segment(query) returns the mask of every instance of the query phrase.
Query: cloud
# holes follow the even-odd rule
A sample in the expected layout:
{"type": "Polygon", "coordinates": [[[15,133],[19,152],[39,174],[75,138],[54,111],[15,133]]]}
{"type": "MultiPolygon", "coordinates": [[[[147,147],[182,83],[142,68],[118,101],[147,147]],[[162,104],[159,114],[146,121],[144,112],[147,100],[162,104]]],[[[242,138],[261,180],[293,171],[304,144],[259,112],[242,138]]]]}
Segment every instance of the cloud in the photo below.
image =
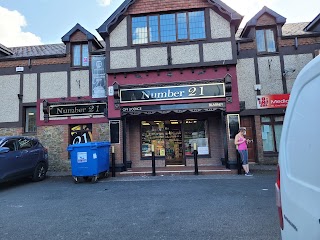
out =
{"type": "Polygon", "coordinates": [[[104,6],[109,6],[110,5],[112,0],[97,0],[98,4],[101,6],[106,7],[104,6]]]}
{"type": "Polygon", "coordinates": [[[34,45],[38,45],[42,44],[41,38],[30,32],[24,32],[23,27],[27,26],[26,18],[17,11],[11,11],[7,9],[0,6],[0,43],[7,47],[22,46],[34,45]]]}
{"type": "Polygon", "coordinates": [[[276,5],[274,4],[280,0],[243,0],[239,1],[231,0],[221,0],[244,17],[241,24],[242,27],[259,11],[264,7],[262,6],[266,6],[271,9],[276,5]]]}

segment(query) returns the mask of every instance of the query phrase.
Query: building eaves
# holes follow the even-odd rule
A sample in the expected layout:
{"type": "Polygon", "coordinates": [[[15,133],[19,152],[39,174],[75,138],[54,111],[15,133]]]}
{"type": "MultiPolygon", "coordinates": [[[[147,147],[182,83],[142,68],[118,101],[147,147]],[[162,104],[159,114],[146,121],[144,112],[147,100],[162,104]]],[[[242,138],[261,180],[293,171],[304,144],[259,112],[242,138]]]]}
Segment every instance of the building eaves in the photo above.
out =
{"type": "Polygon", "coordinates": [[[12,55],[13,53],[10,49],[5,46],[1,44],[0,45],[0,52],[4,53],[6,55],[12,55]]]}
{"type": "MultiPolygon", "coordinates": [[[[110,34],[110,29],[113,25],[117,23],[118,19],[125,13],[130,6],[136,2],[136,0],[125,0],[116,10],[100,27],[96,29],[99,34],[104,38],[105,36],[110,34]]],[[[208,2],[209,3],[217,7],[222,13],[226,14],[230,17],[231,21],[234,21],[236,26],[236,30],[238,28],[243,18],[243,16],[238,13],[234,10],[221,1],[219,0],[207,0],[208,2]]]]}
{"type": "Polygon", "coordinates": [[[318,14],[316,18],[311,21],[303,30],[306,31],[313,31],[313,27],[317,24],[320,24],[320,14],[318,14]]]}
{"type": "Polygon", "coordinates": [[[256,15],[247,22],[240,35],[240,37],[246,37],[246,36],[249,32],[251,28],[256,26],[259,18],[264,14],[268,14],[275,18],[276,22],[276,24],[283,25],[286,23],[286,18],[280,15],[274,11],[269,8],[265,6],[256,14],[256,15]]]}
{"type": "Polygon", "coordinates": [[[69,42],[70,42],[71,37],[76,31],[80,31],[84,34],[85,34],[88,41],[92,41],[96,42],[96,43],[100,48],[104,48],[103,47],[96,37],[91,33],[84,28],[78,23],[72,28],[72,29],[61,38],[64,43],[69,42]]]}

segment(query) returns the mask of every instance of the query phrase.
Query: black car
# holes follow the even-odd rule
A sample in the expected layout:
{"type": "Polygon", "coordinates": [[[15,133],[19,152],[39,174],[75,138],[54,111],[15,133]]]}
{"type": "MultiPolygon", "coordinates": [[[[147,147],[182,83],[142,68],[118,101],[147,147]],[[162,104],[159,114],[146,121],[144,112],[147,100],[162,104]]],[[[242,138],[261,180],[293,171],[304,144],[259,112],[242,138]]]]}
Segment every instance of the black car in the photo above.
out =
{"type": "Polygon", "coordinates": [[[46,148],[40,143],[38,139],[20,136],[13,136],[1,137],[0,135],[0,182],[2,182],[25,177],[31,177],[33,181],[40,181],[45,179],[48,168],[48,152],[46,148]]]}

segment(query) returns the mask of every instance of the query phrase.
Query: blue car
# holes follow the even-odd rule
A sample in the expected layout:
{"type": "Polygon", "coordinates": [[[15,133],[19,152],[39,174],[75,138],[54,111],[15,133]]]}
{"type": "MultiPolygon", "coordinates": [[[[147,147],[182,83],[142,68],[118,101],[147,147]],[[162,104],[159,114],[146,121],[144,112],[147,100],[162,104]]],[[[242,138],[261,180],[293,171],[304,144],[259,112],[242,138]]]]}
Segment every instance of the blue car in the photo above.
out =
{"type": "Polygon", "coordinates": [[[15,136],[1,137],[0,135],[0,182],[3,182],[26,177],[31,177],[33,181],[40,181],[45,179],[48,168],[48,152],[46,148],[40,143],[38,139],[20,136],[15,136]]]}

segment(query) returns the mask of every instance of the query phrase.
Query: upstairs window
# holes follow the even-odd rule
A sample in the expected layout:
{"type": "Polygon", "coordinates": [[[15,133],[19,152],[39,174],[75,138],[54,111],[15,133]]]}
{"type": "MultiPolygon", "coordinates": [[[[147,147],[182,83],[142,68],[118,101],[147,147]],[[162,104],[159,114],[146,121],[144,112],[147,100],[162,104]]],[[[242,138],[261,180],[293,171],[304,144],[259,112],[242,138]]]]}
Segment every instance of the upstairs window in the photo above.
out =
{"type": "Polygon", "coordinates": [[[271,53],[276,52],[275,30],[273,29],[259,29],[261,30],[256,30],[256,39],[257,49],[258,53],[271,53]]]}
{"type": "Polygon", "coordinates": [[[88,67],[89,65],[89,57],[88,44],[78,44],[72,46],[72,63],[74,67],[88,67]]]}
{"type": "Polygon", "coordinates": [[[132,38],[133,44],[142,44],[160,42],[174,42],[182,40],[192,40],[203,39],[206,37],[205,32],[205,26],[204,11],[196,11],[192,12],[187,12],[175,13],[156,15],[133,17],[132,20],[132,38]]]}

